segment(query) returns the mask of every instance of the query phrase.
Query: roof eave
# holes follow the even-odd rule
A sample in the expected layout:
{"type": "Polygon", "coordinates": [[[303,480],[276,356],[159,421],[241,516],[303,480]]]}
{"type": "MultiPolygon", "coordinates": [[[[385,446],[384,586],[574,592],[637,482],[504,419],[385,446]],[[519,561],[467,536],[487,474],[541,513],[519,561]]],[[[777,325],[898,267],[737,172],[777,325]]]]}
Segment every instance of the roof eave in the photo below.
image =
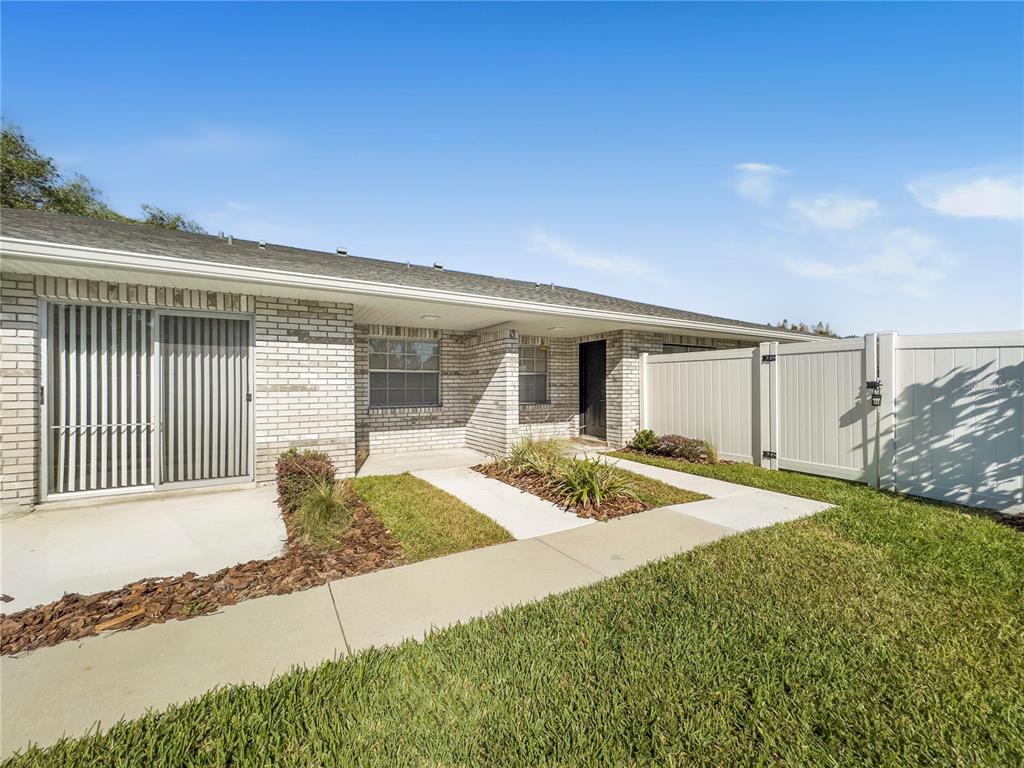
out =
{"type": "Polygon", "coordinates": [[[461,292],[401,285],[254,267],[247,267],[195,260],[184,261],[179,258],[77,245],[4,237],[0,235],[0,251],[23,260],[109,268],[153,273],[178,274],[186,271],[193,276],[251,284],[274,284],[306,289],[331,290],[350,295],[416,299],[484,307],[513,309],[518,311],[620,322],[632,325],[680,329],[789,341],[807,341],[808,335],[786,331],[755,328],[742,325],[629,313],[528,301],[461,292]]]}

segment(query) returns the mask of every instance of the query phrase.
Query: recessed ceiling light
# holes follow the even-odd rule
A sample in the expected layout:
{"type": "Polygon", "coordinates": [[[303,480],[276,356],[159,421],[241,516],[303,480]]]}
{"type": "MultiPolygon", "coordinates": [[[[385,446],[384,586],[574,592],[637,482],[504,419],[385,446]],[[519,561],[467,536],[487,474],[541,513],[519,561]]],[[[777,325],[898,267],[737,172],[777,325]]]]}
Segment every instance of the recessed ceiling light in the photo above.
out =
{"type": "Polygon", "coordinates": [[[440,319],[441,316],[436,314],[425,314],[420,316],[420,320],[433,320],[440,319]]]}

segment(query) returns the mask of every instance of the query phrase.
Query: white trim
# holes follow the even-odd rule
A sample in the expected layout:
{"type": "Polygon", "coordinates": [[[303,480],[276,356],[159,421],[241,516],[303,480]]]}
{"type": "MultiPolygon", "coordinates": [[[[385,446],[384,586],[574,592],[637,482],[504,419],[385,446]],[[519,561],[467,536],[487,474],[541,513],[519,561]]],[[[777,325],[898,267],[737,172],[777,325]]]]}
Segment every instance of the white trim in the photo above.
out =
{"type": "Polygon", "coordinates": [[[10,255],[38,261],[174,274],[180,274],[246,283],[266,283],[309,289],[331,290],[360,295],[415,299],[482,307],[507,309],[540,314],[569,316],[662,327],[678,328],[791,341],[808,341],[807,335],[783,331],[773,331],[739,325],[592,309],[459,292],[253,267],[227,265],[210,262],[91,247],[0,237],[0,250],[10,255]]]}

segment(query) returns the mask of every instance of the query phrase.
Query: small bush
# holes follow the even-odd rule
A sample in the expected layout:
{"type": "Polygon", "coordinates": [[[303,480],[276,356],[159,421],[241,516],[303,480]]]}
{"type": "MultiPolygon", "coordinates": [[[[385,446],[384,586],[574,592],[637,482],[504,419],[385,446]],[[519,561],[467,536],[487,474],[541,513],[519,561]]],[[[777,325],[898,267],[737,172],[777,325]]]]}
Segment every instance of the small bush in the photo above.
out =
{"type": "Polygon", "coordinates": [[[567,507],[597,507],[606,499],[617,498],[639,499],[637,492],[624,474],[616,470],[614,466],[599,458],[574,458],[561,461],[552,479],[555,491],[561,495],[564,503],[567,507]]]}
{"type": "Polygon", "coordinates": [[[714,446],[708,441],[676,435],[664,435],[656,438],[652,446],[648,452],[657,455],[681,459],[688,462],[704,464],[715,464],[718,460],[717,452],[714,446]]]}
{"type": "Polygon", "coordinates": [[[656,433],[653,430],[647,429],[637,431],[627,447],[633,450],[644,453],[650,453],[657,439],[656,433]]]}
{"type": "Polygon", "coordinates": [[[506,469],[517,474],[524,473],[532,473],[542,475],[550,475],[555,472],[558,464],[564,457],[567,449],[567,441],[556,439],[535,440],[527,438],[520,441],[512,446],[507,457],[498,460],[506,469]]]}
{"type": "Polygon", "coordinates": [[[354,497],[354,492],[348,483],[320,478],[316,478],[303,496],[293,517],[292,523],[297,533],[307,543],[325,547],[335,544],[351,523],[354,497]]]}
{"type": "Polygon", "coordinates": [[[336,470],[329,456],[322,452],[308,450],[300,452],[295,449],[290,449],[280,455],[276,466],[277,488],[277,502],[282,511],[286,513],[296,512],[304,496],[318,480],[334,482],[336,470]]]}

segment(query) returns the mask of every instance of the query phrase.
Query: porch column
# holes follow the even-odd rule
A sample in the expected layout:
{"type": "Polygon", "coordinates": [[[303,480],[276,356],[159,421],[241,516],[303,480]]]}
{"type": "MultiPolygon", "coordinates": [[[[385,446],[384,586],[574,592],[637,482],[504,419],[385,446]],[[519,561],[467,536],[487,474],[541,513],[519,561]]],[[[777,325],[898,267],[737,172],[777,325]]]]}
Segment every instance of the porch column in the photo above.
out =
{"type": "Polygon", "coordinates": [[[519,344],[518,333],[512,329],[475,334],[468,343],[465,352],[465,385],[468,395],[469,412],[466,427],[466,446],[491,454],[503,454],[519,438],[519,401],[518,384],[519,344]]]}

